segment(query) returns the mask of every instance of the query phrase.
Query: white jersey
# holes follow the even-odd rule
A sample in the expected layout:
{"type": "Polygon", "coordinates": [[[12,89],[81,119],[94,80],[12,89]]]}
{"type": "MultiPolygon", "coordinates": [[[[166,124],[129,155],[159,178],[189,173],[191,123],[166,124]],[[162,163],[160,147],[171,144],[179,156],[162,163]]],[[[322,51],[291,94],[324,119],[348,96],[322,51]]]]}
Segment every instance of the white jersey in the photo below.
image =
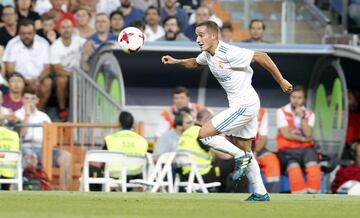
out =
{"type": "Polygon", "coordinates": [[[254,53],[254,51],[230,45],[221,41],[220,40],[213,57],[208,51],[204,51],[197,56],[196,60],[199,65],[208,65],[213,75],[219,82],[226,92],[230,107],[241,105],[246,106],[253,105],[259,102],[259,97],[251,84],[252,80],[253,71],[250,66],[254,53]]]}

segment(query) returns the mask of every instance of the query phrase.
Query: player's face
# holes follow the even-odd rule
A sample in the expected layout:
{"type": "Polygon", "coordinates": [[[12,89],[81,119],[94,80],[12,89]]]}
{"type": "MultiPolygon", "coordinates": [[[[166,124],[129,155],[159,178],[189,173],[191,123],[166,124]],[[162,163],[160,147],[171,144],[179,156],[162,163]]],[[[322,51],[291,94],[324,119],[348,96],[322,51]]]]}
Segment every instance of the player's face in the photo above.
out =
{"type": "Polygon", "coordinates": [[[179,109],[186,107],[189,105],[189,101],[190,101],[189,97],[184,93],[180,93],[178,94],[174,94],[173,100],[176,107],[179,109]]]}
{"type": "Polygon", "coordinates": [[[293,108],[295,108],[300,107],[304,105],[305,97],[303,91],[295,91],[290,94],[290,103],[293,108]]]}
{"type": "Polygon", "coordinates": [[[264,31],[263,26],[261,22],[255,22],[251,25],[250,32],[251,38],[254,40],[262,40],[264,33],[264,31]]]}
{"type": "Polygon", "coordinates": [[[202,52],[203,51],[208,51],[211,47],[213,43],[216,38],[216,37],[213,33],[209,33],[207,30],[206,26],[200,26],[195,29],[196,41],[198,44],[202,52]]]}
{"type": "Polygon", "coordinates": [[[12,76],[9,80],[9,87],[10,91],[14,93],[18,93],[22,92],[25,86],[24,80],[20,77],[16,76],[12,76]]]}
{"type": "Polygon", "coordinates": [[[61,22],[60,31],[61,37],[67,39],[71,38],[73,29],[72,24],[70,20],[64,20],[61,22]]]}
{"type": "Polygon", "coordinates": [[[29,25],[25,26],[20,26],[19,33],[21,41],[23,42],[25,46],[30,47],[32,46],[34,37],[35,35],[35,30],[33,25],[29,25]]]}
{"type": "Polygon", "coordinates": [[[155,25],[159,24],[160,20],[160,17],[156,9],[150,9],[147,11],[146,18],[146,23],[150,25],[155,25]]]}
{"type": "Polygon", "coordinates": [[[116,14],[111,18],[110,22],[111,28],[114,30],[121,30],[124,25],[124,20],[122,16],[117,14],[116,14]]]}
{"type": "Polygon", "coordinates": [[[185,114],[183,118],[183,131],[184,131],[194,125],[194,121],[193,117],[189,114],[185,114]]]}
{"type": "Polygon", "coordinates": [[[100,33],[104,33],[109,32],[110,26],[110,22],[106,15],[100,15],[102,16],[97,16],[96,19],[95,23],[96,31],[96,32],[100,33]]]}

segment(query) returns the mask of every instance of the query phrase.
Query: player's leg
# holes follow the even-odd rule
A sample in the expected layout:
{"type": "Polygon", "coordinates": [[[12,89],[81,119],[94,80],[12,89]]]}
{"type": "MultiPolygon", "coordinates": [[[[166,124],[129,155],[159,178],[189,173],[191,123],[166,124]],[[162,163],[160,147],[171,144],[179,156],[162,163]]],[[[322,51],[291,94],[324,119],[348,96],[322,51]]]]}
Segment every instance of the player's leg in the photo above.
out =
{"type": "Polygon", "coordinates": [[[228,140],[223,136],[216,135],[220,132],[215,128],[213,123],[220,123],[220,124],[227,120],[233,113],[233,109],[230,108],[226,110],[217,115],[211,120],[209,121],[201,127],[199,134],[199,138],[202,143],[211,147],[216,150],[229,154],[236,158],[240,157],[245,155],[244,151],[243,151],[237,147],[228,140]]]}

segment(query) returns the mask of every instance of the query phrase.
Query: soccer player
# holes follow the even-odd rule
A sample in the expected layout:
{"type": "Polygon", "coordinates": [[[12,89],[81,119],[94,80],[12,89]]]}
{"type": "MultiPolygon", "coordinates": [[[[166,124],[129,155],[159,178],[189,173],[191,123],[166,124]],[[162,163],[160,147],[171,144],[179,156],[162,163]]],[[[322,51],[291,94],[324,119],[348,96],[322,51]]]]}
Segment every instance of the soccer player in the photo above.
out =
{"type": "Polygon", "coordinates": [[[206,21],[198,24],[195,30],[196,40],[202,52],[195,58],[181,59],[177,59],[167,55],[163,56],[161,60],[164,64],[176,64],[191,69],[197,68],[203,65],[208,65],[212,73],[226,91],[229,104],[229,108],[221,112],[204,125],[200,129],[199,137],[203,144],[208,145],[217,150],[225,152],[234,156],[235,162],[235,172],[233,176],[233,181],[239,181],[245,172],[255,191],[246,201],[268,201],[270,200],[261,178],[259,166],[251,151],[251,143],[257,133],[257,116],[260,106],[260,101],[258,96],[251,83],[253,71],[250,65],[253,62],[257,62],[270,72],[284,92],[292,92],[292,86],[287,80],[283,78],[280,72],[269,56],[265,53],[250,50],[233,46],[218,40],[219,29],[215,22],[210,21],[206,21]],[[219,134],[221,133],[231,136],[232,143],[219,134]]]}

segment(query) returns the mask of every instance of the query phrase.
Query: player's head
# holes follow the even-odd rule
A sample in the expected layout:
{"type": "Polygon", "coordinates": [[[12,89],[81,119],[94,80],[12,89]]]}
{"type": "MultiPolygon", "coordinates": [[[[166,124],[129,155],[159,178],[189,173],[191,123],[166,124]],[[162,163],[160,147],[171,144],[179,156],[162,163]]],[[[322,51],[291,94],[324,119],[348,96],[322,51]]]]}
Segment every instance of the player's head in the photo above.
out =
{"type": "Polygon", "coordinates": [[[257,19],[252,19],[249,25],[249,28],[250,36],[253,41],[262,41],[263,39],[266,27],[264,22],[261,20],[257,19]]]}
{"type": "Polygon", "coordinates": [[[30,47],[33,45],[33,41],[36,33],[35,30],[35,26],[34,21],[33,21],[29,19],[24,19],[20,22],[19,27],[19,35],[21,40],[25,46],[30,47]]]}
{"type": "Polygon", "coordinates": [[[180,86],[178,88],[177,86],[173,92],[173,103],[175,104],[176,108],[180,109],[186,107],[188,107],[190,100],[189,90],[184,87],[180,86]]]}
{"type": "Polygon", "coordinates": [[[71,39],[73,30],[73,28],[71,20],[67,19],[63,19],[65,20],[62,20],[60,26],[60,31],[59,29],[60,34],[63,39],[71,39]]]}
{"type": "Polygon", "coordinates": [[[293,89],[292,93],[290,95],[290,103],[293,108],[300,107],[304,105],[305,101],[305,90],[303,86],[295,86],[293,89]]]}
{"type": "Polygon", "coordinates": [[[165,18],[163,22],[163,27],[165,32],[165,36],[166,40],[176,40],[177,35],[181,32],[181,23],[179,19],[175,16],[169,16],[165,18]]]}
{"type": "Polygon", "coordinates": [[[210,120],[213,116],[212,112],[209,109],[205,108],[201,110],[197,113],[196,117],[196,121],[198,124],[202,126],[203,125],[210,120]]]}
{"type": "Polygon", "coordinates": [[[119,123],[121,128],[124,129],[131,129],[134,123],[134,118],[131,113],[130,113],[126,111],[122,111],[119,116],[119,123]]]}
{"type": "Polygon", "coordinates": [[[217,46],[219,32],[219,28],[218,26],[215,22],[211,21],[206,21],[196,25],[195,33],[196,37],[196,41],[200,47],[201,51],[208,51],[213,48],[217,46]]]}

